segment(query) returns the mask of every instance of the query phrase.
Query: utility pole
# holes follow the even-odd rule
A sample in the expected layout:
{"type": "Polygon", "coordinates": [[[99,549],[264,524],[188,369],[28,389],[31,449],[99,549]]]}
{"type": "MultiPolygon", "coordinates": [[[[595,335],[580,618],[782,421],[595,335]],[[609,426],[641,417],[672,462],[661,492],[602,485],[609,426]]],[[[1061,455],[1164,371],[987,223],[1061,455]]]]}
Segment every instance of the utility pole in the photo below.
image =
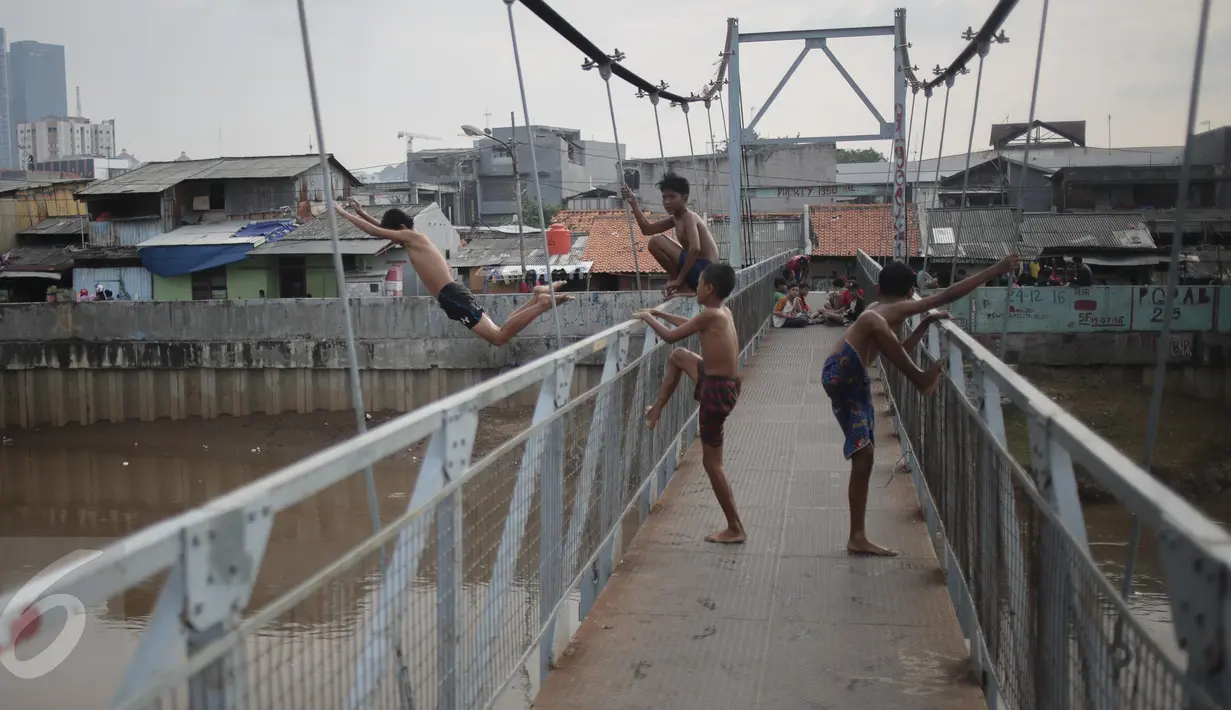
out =
{"type": "Polygon", "coordinates": [[[517,218],[521,273],[524,282],[527,274],[527,264],[524,238],[523,217],[523,203],[521,189],[520,173],[518,167],[518,158],[517,143],[515,139],[516,122],[515,113],[511,110],[510,115],[511,134],[508,146],[510,151],[515,181],[515,197],[517,205],[517,218]]]}

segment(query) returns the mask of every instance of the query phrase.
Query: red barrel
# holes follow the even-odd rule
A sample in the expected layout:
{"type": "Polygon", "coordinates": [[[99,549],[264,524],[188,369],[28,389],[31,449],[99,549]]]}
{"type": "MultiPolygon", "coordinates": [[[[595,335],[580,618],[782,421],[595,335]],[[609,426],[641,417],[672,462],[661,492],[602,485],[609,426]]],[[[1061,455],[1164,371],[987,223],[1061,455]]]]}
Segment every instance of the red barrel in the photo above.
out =
{"type": "Polygon", "coordinates": [[[569,254],[571,249],[571,234],[569,228],[562,224],[552,224],[548,229],[546,233],[548,252],[551,256],[565,255],[569,254]]]}

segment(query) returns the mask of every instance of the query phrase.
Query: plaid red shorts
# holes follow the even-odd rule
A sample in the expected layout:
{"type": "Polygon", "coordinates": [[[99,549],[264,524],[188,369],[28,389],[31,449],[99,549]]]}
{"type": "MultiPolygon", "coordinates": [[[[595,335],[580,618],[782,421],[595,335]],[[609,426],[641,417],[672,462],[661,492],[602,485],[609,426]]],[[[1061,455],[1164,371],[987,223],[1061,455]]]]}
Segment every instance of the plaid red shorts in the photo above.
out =
{"type": "Polygon", "coordinates": [[[702,443],[709,446],[719,447],[723,445],[724,424],[737,402],[741,388],[741,381],[738,377],[706,376],[703,362],[698,362],[698,378],[693,395],[699,403],[699,432],[702,443]]]}

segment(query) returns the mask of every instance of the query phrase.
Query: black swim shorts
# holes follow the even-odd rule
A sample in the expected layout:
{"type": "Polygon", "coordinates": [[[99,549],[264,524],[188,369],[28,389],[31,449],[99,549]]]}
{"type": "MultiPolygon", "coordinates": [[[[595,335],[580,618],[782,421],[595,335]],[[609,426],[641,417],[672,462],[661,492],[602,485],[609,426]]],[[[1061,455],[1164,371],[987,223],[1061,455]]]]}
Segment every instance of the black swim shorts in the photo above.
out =
{"type": "Polygon", "coordinates": [[[450,282],[438,293],[438,303],[450,320],[458,321],[470,329],[479,323],[484,314],[484,310],[480,307],[470,290],[466,287],[456,282],[450,282]]]}

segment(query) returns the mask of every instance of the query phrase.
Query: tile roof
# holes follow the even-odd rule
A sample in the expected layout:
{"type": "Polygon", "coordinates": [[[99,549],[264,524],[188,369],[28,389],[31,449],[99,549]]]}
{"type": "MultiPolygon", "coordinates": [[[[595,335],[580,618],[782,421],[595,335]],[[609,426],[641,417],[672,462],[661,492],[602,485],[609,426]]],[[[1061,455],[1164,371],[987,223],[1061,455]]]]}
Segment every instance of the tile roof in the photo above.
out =
{"type": "Polygon", "coordinates": [[[37,272],[59,273],[71,268],[74,260],[72,250],[68,247],[30,246],[16,248],[0,255],[0,271],[37,272]]]}
{"type": "MultiPolygon", "coordinates": [[[[857,205],[835,204],[833,205],[809,205],[814,256],[854,256],[859,249],[871,256],[892,256],[892,230],[893,226],[892,205],[887,204],[871,205],[857,205]]],[[[918,255],[919,233],[914,203],[909,204],[907,213],[908,241],[908,255],[918,255]]]]}
{"type": "MultiPolygon", "coordinates": [[[[583,255],[583,260],[593,262],[591,273],[635,273],[634,262],[629,239],[629,226],[625,211],[621,210],[565,210],[558,213],[552,221],[566,225],[573,233],[583,233],[588,236],[583,255]]],[[[637,260],[641,273],[666,273],[648,251],[648,240],[634,224],[633,233],[637,250],[637,260]]],[[[665,214],[646,213],[651,222],[664,218],[665,214]]]]}

